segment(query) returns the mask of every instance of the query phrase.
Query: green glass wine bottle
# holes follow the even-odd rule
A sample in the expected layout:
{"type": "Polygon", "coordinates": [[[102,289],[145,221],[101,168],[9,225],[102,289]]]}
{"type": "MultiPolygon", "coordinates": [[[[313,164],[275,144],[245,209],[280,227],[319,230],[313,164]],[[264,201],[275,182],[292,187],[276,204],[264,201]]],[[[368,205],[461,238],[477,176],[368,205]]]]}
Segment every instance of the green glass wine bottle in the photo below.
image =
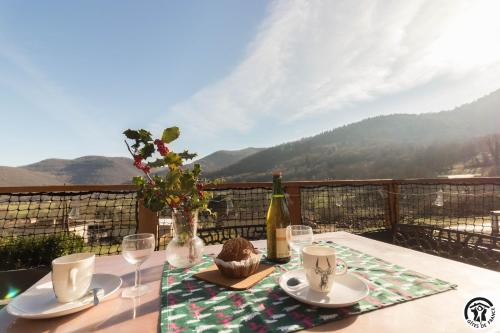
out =
{"type": "Polygon", "coordinates": [[[290,225],[291,221],[285,195],[282,186],[282,177],[281,172],[275,172],[273,175],[273,191],[271,200],[267,215],[266,223],[267,241],[267,256],[269,260],[278,263],[285,263],[291,260],[290,249],[286,239],[286,227],[290,225]]]}

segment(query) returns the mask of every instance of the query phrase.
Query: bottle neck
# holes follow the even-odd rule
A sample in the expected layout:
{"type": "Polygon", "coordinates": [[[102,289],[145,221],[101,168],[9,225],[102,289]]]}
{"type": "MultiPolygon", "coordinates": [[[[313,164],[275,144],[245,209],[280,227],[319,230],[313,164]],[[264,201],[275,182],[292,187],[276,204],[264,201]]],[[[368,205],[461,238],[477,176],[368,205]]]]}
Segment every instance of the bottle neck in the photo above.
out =
{"type": "Polygon", "coordinates": [[[284,192],[282,186],[282,182],[281,184],[282,178],[279,176],[274,176],[273,179],[273,197],[284,197],[284,192]]]}

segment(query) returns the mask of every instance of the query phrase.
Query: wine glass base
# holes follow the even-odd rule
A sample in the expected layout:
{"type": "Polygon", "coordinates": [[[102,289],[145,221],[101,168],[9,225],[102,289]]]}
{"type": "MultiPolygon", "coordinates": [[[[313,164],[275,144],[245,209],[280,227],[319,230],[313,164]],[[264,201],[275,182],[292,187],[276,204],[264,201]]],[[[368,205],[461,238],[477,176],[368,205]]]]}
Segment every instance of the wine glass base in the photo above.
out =
{"type": "Polygon", "coordinates": [[[122,297],[125,298],[133,298],[141,296],[149,292],[150,290],[149,286],[145,285],[140,285],[136,287],[134,286],[123,289],[122,293],[122,297]]]}

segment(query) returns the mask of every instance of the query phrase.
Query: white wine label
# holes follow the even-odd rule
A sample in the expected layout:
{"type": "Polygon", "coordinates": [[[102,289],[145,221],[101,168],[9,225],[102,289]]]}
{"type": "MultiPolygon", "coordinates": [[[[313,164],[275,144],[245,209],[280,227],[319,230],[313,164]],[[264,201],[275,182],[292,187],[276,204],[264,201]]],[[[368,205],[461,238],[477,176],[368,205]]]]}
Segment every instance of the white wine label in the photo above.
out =
{"type": "Polygon", "coordinates": [[[286,228],[277,228],[276,231],[276,257],[279,258],[283,258],[290,257],[290,250],[286,237],[286,228]]]}

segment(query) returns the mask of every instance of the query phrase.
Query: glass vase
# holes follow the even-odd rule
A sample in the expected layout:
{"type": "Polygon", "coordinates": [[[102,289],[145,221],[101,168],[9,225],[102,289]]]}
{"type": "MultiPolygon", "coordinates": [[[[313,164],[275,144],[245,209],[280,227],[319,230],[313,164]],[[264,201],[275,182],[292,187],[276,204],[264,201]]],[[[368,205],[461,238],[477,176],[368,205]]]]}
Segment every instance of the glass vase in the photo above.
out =
{"type": "Polygon", "coordinates": [[[175,210],[172,214],[172,219],[173,237],[168,244],[166,250],[166,258],[169,264],[175,267],[182,268],[189,267],[201,262],[204,248],[204,242],[197,236],[198,214],[198,210],[192,211],[175,210]]]}

